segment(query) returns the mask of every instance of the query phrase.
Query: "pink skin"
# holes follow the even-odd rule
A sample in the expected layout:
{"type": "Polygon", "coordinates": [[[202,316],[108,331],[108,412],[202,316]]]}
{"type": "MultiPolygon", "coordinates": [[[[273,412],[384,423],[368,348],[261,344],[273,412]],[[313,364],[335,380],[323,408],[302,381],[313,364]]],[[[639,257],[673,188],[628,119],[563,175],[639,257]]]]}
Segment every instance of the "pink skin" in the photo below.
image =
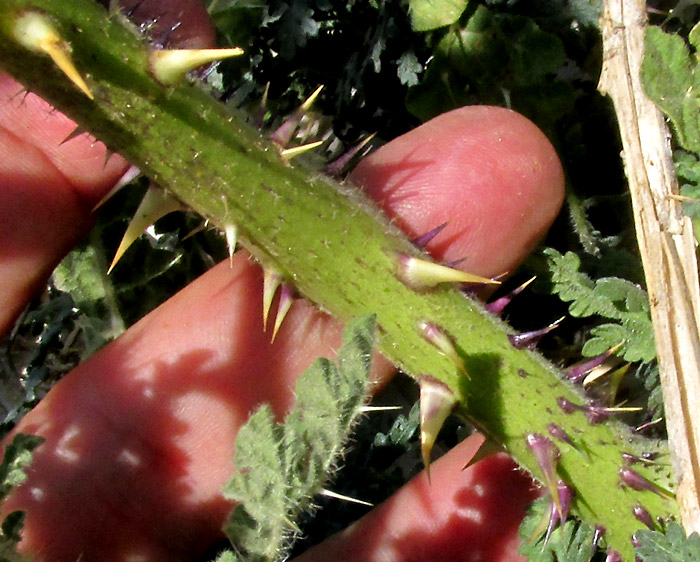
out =
{"type": "MultiPolygon", "coordinates": [[[[220,538],[220,526],[229,506],[218,493],[231,471],[235,433],[250,411],[263,402],[270,402],[280,417],[291,406],[293,380],[319,355],[332,356],[342,327],[301,300],[294,305],[274,344],[261,329],[261,271],[241,252],[230,269],[228,262],[215,267],[66,377],[20,425],[18,431],[44,435],[46,442],[37,452],[28,483],[12,496],[6,509],[28,510],[22,548],[42,562],[82,562],[196,560],[220,538]]],[[[489,275],[513,270],[556,215],[562,199],[563,175],[555,153],[541,133],[525,119],[504,109],[471,107],[451,112],[383,147],[361,163],[353,177],[413,236],[449,219],[452,225],[428,246],[439,258],[469,257],[465,266],[476,274],[489,275]]],[[[90,208],[105,194],[127,165],[115,157],[103,168],[104,148],[83,138],[56,146],[72,128],[64,117],[50,113],[34,97],[9,99],[18,87],[6,78],[0,80],[0,118],[1,173],[0,203],[5,219],[0,227],[0,287],[6,303],[0,321],[5,329],[50,269],[91,224],[90,208]]],[[[532,485],[501,455],[460,471],[474,452],[477,437],[466,441],[432,467],[432,487],[421,476],[346,532],[304,556],[304,560],[350,559],[365,560],[473,560],[516,560],[516,531],[523,509],[532,496],[532,485]]],[[[385,361],[375,363],[376,379],[386,380],[393,371],[385,361]]]]}

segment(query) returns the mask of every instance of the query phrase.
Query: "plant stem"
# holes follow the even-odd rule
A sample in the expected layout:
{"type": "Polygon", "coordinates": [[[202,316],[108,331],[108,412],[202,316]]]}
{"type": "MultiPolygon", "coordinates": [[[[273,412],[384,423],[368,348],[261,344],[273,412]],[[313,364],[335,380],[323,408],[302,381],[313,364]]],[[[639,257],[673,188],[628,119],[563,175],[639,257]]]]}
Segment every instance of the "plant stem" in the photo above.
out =
{"type": "MultiPolygon", "coordinates": [[[[623,452],[639,454],[659,446],[640,439],[615,420],[592,426],[580,410],[568,414],[559,406],[561,397],[577,405],[586,402],[582,392],[564,380],[563,374],[536,353],[514,348],[507,337],[513,330],[457,290],[445,286],[423,291],[413,290],[397,277],[398,253],[426,258],[363,195],[346,185],[339,185],[313,171],[288,164],[277,148],[237,116],[231,114],[190,83],[166,88],[150,75],[145,42],[90,0],[4,0],[0,6],[0,64],[30,89],[41,95],[197,212],[220,226],[236,224],[242,242],[265,267],[274,268],[306,297],[344,322],[363,314],[377,314],[380,349],[404,371],[416,377],[428,374],[446,385],[457,397],[459,411],[535,475],[542,475],[526,439],[533,434],[547,435],[547,426],[553,422],[575,440],[576,448],[561,442],[558,474],[575,492],[572,509],[589,523],[605,525],[607,543],[632,561],[631,535],[641,526],[631,512],[640,503],[656,518],[675,514],[675,503],[666,497],[621,486],[619,475],[623,452]],[[71,46],[73,59],[95,97],[93,101],[78,91],[47,58],[18,44],[13,33],[14,21],[29,9],[49,14],[64,40],[71,46]],[[426,340],[420,329],[427,322],[443,331],[454,343],[465,364],[457,364],[426,340]]],[[[641,474],[666,488],[671,478],[664,464],[638,468],[641,474]]]]}

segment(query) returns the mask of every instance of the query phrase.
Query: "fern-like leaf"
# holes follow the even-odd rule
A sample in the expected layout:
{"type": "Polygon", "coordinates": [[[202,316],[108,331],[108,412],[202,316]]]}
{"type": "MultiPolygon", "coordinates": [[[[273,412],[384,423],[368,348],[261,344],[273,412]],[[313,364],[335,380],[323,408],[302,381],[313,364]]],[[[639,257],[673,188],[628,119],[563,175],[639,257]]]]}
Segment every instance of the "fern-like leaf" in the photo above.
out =
{"type": "Polygon", "coordinates": [[[637,557],[643,562],[700,562],[700,537],[696,532],[687,537],[681,526],[674,522],[670,522],[664,534],[657,531],[641,530],[635,536],[640,545],[636,550],[637,557]]]}
{"type": "Polygon", "coordinates": [[[547,256],[554,292],[564,301],[569,303],[569,313],[575,317],[599,316],[614,322],[601,324],[592,330],[592,337],[583,348],[584,355],[593,356],[601,353],[617,345],[623,344],[618,354],[626,360],[632,362],[638,361],[649,362],[655,358],[655,347],[647,294],[641,287],[623,279],[610,277],[593,280],[580,271],[581,261],[575,253],[569,252],[563,255],[548,247],[544,252],[547,256]]]}

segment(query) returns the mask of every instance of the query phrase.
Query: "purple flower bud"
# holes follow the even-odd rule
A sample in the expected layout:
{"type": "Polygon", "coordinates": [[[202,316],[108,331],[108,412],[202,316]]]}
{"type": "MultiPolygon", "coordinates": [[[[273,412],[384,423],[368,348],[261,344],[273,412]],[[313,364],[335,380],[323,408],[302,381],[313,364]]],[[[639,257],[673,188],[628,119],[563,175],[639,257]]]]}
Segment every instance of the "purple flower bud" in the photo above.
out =
{"type": "Polygon", "coordinates": [[[644,507],[640,505],[636,505],[632,507],[632,512],[635,518],[649,528],[649,529],[654,530],[655,526],[652,518],[648,511],[644,507]]]}

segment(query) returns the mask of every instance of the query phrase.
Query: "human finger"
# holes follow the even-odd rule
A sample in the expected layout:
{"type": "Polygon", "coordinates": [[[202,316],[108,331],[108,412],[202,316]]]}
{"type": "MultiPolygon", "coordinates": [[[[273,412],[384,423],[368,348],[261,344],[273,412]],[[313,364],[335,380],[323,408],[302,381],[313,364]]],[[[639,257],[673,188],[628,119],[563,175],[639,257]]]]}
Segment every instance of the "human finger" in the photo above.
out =
{"type": "MultiPolygon", "coordinates": [[[[105,146],[86,134],[73,135],[77,125],[37,96],[23,92],[22,87],[6,75],[0,74],[0,195],[0,208],[4,211],[0,227],[0,291],[5,301],[0,313],[0,334],[5,333],[31,296],[42,286],[57,263],[89,229],[92,223],[92,208],[105,195],[127,168],[128,164],[118,156],[109,154],[105,146]]],[[[213,45],[214,32],[203,4],[198,0],[128,0],[123,8],[140,21],[149,21],[155,38],[174,46],[195,48],[213,45]]]]}
{"type": "MultiPolygon", "coordinates": [[[[229,506],[218,492],[230,473],[235,433],[251,411],[262,402],[270,402],[278,415],[283,415],[293,401],[292,384],[306,366],[319,355],[329,356],[338,343],[339,325],[304,301],[297,301],[273,345],[261,328],[261,273],[240,253],[230,270],[228,264],[219,265],[129,330],[125,335],[67,376],[21,424],[19,430],[46,436],[46,443],[37,451],[28,483],[13,497],[9,507],[27,510],[24,549],[58,561],[72,560],[82,552],[85,560],[123,560],[128,553],[146,560],[185,560],[202,553],[216,536],[229,506]],[[75,496],[86,499],[86,509],[74,510],[75,496]]],[[[504,197],[522,211],[512,214],[525,225],[516,235],[528,237],[535,223],[538,234],[553,217],[556,200],[561,202],[562,174],[551,147],[535,127],[515,113],[491,109],[491,119],[484,119],[481,108],[463,108],[442,118],[445,131],[459,144],[464,136],[482,136],[494,121],[499,127],[488,151],[447,153],[439,145],[427,142],[422,127],[401,138],[403,155],[380,149],[358,173],[369,192],[396,176],[426,187],[427,198],[414,188],[402,198],[386,198],[383,205],[390,214],[397,206],[423,218],[425,205],[465,214],[475,209],[488,215],[474,218],[474,222],[490,224],[503,209],[478,202],[513,187],[544,203],[536,207],[523,197],[504,197]],[[470,193],[461,167],[486,174],[494,168],[493,160],[509,171],[492,177],[500,185],[470,193]],[[444,188],[463,185],[442,198],[430,187],[439,177],[444,188]],[[508,149],[526,142],[521,135],[529,135],[532,153],[508,149]],[[538,220],[528,216],[535,208],[538,220]]],[[[507,244],[502,248],[469,245],[469,228],[455,232],[442,249],[460,255],[471,248],[470,260],[484,265],[481,274],[489,274],[490,260],[477,252],[484,251],[500,260],[498,268],[522,258],[522,246],[507,244]]],[[[405,227],[410,231],[414,228],[411,217],[404,212],[405,227]]],[[[377,374],[388,375],[388,366],[382,365],[377,374]]],[[[429,123],[427,139],[437,134],[429,123]]],[[[393,185],[399,190],[404,184],[398,178],[393,185]]]]}
{"type": "Polygon", "coordinates": [[[349,527],[309,550],[293,562],[311,562],[329,560],[351,560],[355,562],[374,562],[378,560],[389,562],[427,561],[434,562],[467,562],[477,560],[493,562],[513,562],[522,559],[517,553],[519,547],[518,532],[520,522],[527,508],[537,495],[537,490],[530,478],[518,470],[512,460],[504,454],[493,455],[465,469],[464,467],[476,453],[485,439],[476,433],[458,445],[431,465],[431,478],[423,471],[387,500],[349,527]]]}

